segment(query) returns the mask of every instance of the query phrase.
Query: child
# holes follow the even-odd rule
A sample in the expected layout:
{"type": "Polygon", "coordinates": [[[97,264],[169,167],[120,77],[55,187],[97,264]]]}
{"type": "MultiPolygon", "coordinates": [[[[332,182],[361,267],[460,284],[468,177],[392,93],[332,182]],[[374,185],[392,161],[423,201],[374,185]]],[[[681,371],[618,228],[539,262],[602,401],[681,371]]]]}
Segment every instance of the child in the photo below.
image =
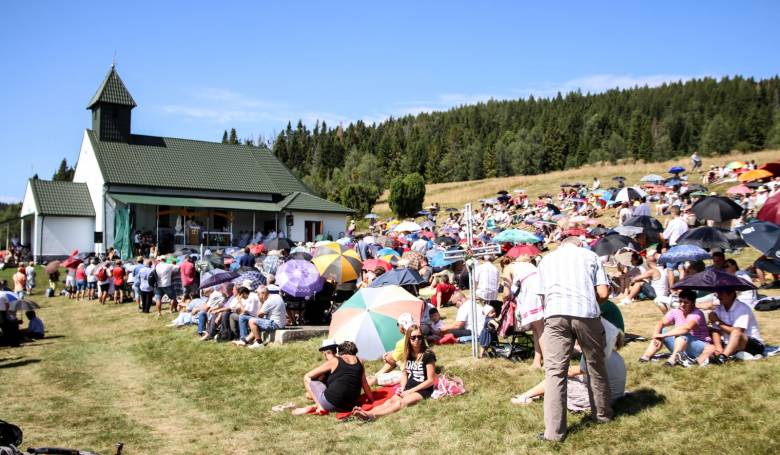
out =
{"type": "Polygon", "coordinates": [[[60,274],[59,270],[55,270],[54,272],[49,274],[49,281],[48,285],[49,291],[47,294],[49,297],[56,296],[56,290],[57,284],[60,278],[60,274]]]}
{"type": "Polygon", "coordinates": [[[43,322],[36,314],[34,310],[28,310],[25,314],[28,320],[28,326],[26,329],[22,330],[22,334],[26,337],[30,339],[40,339],[44,338],[45,331],[43,322]]]}
{"type": "Polygon", "coordinates": [[[483,308],[483,314],[485,315],[485,319],[483,329],[479,335],[479,341],[481,348],[480,353],[480,357],[484,356],[486,349],[498,341],[498,333],[499,323],[496,319],[496,310],[490,305],[485,305],[483,308]]]}
{"type": "Polygon", "coordinates": [[[430,321],[428,327],[426,327],[427,340],[432,344],[438,344],[442,337],[441,329],[445,326],[441,318],[441,316],[437,308],[433,307],[429,309],[429,315],[430,321]]]}

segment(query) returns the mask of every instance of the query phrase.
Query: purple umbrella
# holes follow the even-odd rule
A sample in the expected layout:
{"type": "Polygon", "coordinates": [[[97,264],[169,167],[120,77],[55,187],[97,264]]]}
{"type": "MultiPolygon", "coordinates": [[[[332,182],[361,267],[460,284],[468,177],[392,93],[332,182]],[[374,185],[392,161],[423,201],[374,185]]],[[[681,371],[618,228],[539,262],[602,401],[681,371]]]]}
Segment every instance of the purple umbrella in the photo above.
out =
{"type": "Polygon", "coordinates": [[[203,289],[221,284],[228,282],[238,277],[241,273],[234,271],[227,271],[220,269],[214,269],[204,273],[201,280],[200,289],[203,289]]]}
{"type": "Polygon", "coordinates": [[[744,291],[757,289],[754,285],[741,278],[731,274],[714,269],[709,269],[686,278],[673,286],[674,289],[681,289],[700,290],[714,292],[727,290],[744,291]]]}
{"type": "Polygon", "coordinates": [[[275,276],[277,285],[286,293],[294,297],[311,297],[323,288],[323,280],[317,268],[310,262],[298,259],[294,259],[286,262],[279,267],[275,276]]]}

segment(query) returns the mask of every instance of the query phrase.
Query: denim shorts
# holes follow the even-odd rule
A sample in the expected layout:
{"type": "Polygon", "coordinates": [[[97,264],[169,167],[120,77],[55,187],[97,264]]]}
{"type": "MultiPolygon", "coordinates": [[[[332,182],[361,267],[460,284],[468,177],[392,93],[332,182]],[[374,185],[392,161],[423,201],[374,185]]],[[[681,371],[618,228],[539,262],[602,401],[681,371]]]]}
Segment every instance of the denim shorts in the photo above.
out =
{"type": "Polygon", "coordinates": [[[84,280],[77,280],[76,285],[77,291],[83,291],[87,289],[87,282],[84,280]]]}
{"type": "Polygon", "coordinates": [[[172,300],[176,299],[177,295],[175,290],[173,286],[168,286],[164,287],[155,287],[155,298],[160,299],[164,295],[166,295],[172,300]]]}
{"type": "MultiPolygon", "coordinates": [[[[688,334],[680,336],[686,338],[687,343],[686,344],[685,352],[690,358],[695,359],[699,357],[708,343],[705,342],[694,337],[688,334]]],[[[663,338],[663,344],[672,352],[674,347],[674,342],[677,337],[670,336],[663,338]]],[[[664,328],[664,332],[668,330],[668,328],[664,328]]]]}
{"type": "Polygon", "coordinates": [[[87,289],[94,290],[98,289],[97,288],[97,281],[87,281],[87,289]]]}

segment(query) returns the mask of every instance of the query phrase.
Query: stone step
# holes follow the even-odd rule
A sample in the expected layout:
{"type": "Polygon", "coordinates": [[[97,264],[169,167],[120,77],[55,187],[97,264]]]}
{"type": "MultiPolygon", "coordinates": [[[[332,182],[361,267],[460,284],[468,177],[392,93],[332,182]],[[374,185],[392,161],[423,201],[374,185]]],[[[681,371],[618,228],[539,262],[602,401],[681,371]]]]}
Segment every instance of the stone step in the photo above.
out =
{"type": "Polygon", "coordinates": [[[293,326],[278,330],[269,336],[267,342],[277,344],[282,344],[294,341],[301,341],[315,338],[326,337],[329,330],[329,326],[293,326]]]}

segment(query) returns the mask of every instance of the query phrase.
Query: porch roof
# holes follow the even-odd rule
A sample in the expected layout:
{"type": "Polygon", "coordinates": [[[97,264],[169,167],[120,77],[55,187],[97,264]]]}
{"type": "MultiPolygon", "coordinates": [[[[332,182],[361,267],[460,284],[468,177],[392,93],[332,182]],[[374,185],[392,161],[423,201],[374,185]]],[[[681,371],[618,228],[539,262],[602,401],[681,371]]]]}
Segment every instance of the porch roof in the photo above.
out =
{"type": "Polygon", "coordinates": [[[156,205],[180,207],[209,208],[229,209],[255,211],[272,212],[281,212],[280,208],[276,203],[255,201],[220,199],[212,199],[185,197],[159,196],[131,194],[109,193],[112,198],[120,202],[127,204],[133,204],[156,205]]]}

